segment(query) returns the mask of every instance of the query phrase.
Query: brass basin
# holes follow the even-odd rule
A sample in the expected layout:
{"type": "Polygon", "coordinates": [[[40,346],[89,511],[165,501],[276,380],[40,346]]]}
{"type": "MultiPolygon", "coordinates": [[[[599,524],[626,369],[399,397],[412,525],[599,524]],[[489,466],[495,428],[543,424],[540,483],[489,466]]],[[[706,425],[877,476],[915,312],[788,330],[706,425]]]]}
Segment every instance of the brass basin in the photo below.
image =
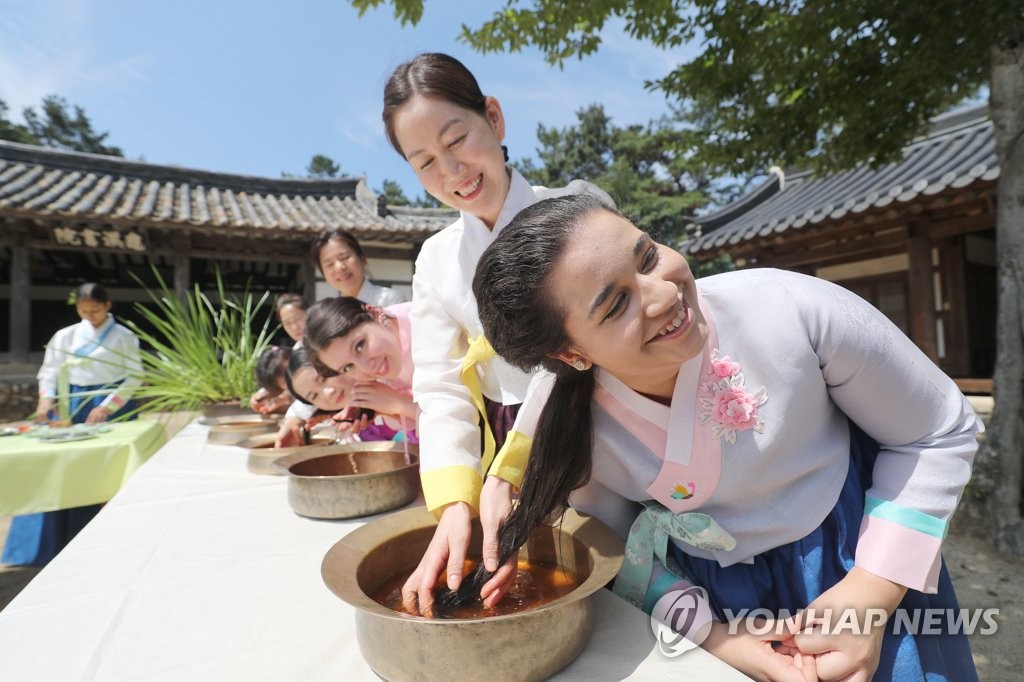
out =
{"type": "Polygon", "coordinates": [[[363,516],[390,510],[409,503],[418,496],[420,489],[417,445],[408,444],[411,463],[406,463],[403,444],[389,441],[372,441],[333,446],[326,450],[313,449],[279,458],[272,463],[273,468],[288,476],[288,502],[297,514],[314,518],[335,519],[363,516]]]}
{"type": "Polygon", "coordinates": [[[281,457],[294,454],[311,452],[320,452],[324,448],[334,443],[334,436],[330,434],[314,435],[310,436],[310,444],[301,446],[274,448],[277,432],[255,435],[236,444],[247,451],[247,468],[251,473],[263,475],[280,475],[284,472],[272,468],[273,461],[281,457]]]}
{"type": "Polygon", "coordinates": [[[247,415],[235,415],[201,419],[199,423],[209,425],[208,442],[225,445],[234,445],[248,438],[261,434],[275,432],[278,428],[279,423],[277,419],[251,413],[247,415]]]}
{"type": "MultiPolygon", "coordinates": [[[[388,680],[537,680],[547,678],[573,661],[584,649],[593,631],[594,611],[591,595],[614,579],[623,561],[623,544],[613,531],[596,519],[568,510],[559,527],[538,527],[519,557],[556,564],[574,573],[581,584],[569,594],[534,609],[494,617],[470,619],[430,619],[399,614],[368,597],[391,576],[414,569],[432,538],[436,521],[423,506],[386,515],[352,531],[328,551],[322,563],[322,577],[332,592],[355,608],[357,641],[364,659],[377,674],[388,680]]],[[[479,527],[474,529],[470,553],[480,554],[481,535],[479,527]]]]}

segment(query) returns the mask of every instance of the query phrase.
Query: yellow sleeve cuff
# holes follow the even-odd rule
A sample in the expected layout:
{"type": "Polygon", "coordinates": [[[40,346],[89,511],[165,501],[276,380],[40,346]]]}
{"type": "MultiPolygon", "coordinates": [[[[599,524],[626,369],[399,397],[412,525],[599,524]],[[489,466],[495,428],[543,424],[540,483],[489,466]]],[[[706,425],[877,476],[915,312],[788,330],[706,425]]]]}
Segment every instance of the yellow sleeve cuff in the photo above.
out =
{"type": "Polygon", "coordinates": [[[506,439],[501,449],[496,456],[489,473],[498,477],[510,483],[516,488],[521,487],[526,465],[532,448],[533,438],[513,429],[507,434],[506,439]]]}
{"type": "Polygon", "coordinates": [[[465,466],[454,465],[425,472],[421,471],[421,481],[426,505],[429,511],[437,517],[444,506],[455,502],[467,502],[474,512],[478,513],[482,480],[479,472],[465,466]]]}

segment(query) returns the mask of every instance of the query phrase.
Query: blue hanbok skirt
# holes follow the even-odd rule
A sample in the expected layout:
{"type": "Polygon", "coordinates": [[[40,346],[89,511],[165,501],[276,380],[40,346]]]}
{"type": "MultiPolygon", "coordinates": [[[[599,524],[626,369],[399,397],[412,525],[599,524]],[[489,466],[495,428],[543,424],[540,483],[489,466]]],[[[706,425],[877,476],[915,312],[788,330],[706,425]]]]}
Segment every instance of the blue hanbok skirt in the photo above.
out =
{"type": "MultiPolygon", "coordinates": [[[[12,520],[0,562],[12,565],[46,565],[98,512],[103,504],[98,504],[60,510],[16,516],[12,520]]],[[[99,406],[108,394],[89,396],[73,396],[70,400],[70,409],[73,423],[84,423],[92,409],[99,406]]],[[[105,390],[111,390],[115,386],[105,385],[79,386],[73,384],[70,388],[71,394],[105,390]]],[[[110,417],[111,421],[132,411],[137,407],[135,401],[129,401],[110,417]]],[[[134,414],[127,419],[136,419],[134,414]]]]}
{"type": "MultiPolygon", "coordinates": [[[[705,588],[717,619],[725,620],[725,608],[734,613],[744,610],[766,609],[773,613],[795,613],[841,580],[854,565],[855,551],[864,510],[865,489],[869,488],[878,444],[851,423],[851,457],[849,473],[835,507],[816,530],[801,539],[758,555],[750,565],[741,563],[723,567],[715,561],[690,556],[671,543],[674,558],[695,583],[705,588]]],[[[963,632],[935,634],[910,634],[906,628],[887,627],[875,680],[906,682],[970,682],[978,679],[967,637],[963,632]]],[[[960,609],[949,575],[943,561],[936,595],[909,589],[899,607],[911,615],[917,609],[960,609]]]]}

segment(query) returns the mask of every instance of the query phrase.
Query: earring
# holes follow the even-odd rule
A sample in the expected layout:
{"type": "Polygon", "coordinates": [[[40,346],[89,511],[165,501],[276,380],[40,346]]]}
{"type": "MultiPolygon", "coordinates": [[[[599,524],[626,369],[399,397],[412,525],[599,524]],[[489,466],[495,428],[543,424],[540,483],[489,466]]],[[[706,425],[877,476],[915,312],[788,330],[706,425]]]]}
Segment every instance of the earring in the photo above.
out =
{"type": "Polygon", "coordinates": [[[583,371],[587,368],[586,365],[582,359],[578,359],[573,362],[572,366],[578,371],[583,371]]]}

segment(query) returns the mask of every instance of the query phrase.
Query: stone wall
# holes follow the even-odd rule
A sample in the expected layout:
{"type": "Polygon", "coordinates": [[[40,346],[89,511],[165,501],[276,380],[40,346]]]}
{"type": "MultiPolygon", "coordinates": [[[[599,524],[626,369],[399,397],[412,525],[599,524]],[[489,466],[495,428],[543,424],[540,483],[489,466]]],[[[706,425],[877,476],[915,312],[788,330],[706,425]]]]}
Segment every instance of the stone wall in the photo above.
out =
{"type": "Polygon", "coordinates": [[[31,415],[37,406],[37,383],[35,377],[31,375],[22,375],[20,376],[0,376],[0,422],[5,422],[21,420],[31,415]]]}

